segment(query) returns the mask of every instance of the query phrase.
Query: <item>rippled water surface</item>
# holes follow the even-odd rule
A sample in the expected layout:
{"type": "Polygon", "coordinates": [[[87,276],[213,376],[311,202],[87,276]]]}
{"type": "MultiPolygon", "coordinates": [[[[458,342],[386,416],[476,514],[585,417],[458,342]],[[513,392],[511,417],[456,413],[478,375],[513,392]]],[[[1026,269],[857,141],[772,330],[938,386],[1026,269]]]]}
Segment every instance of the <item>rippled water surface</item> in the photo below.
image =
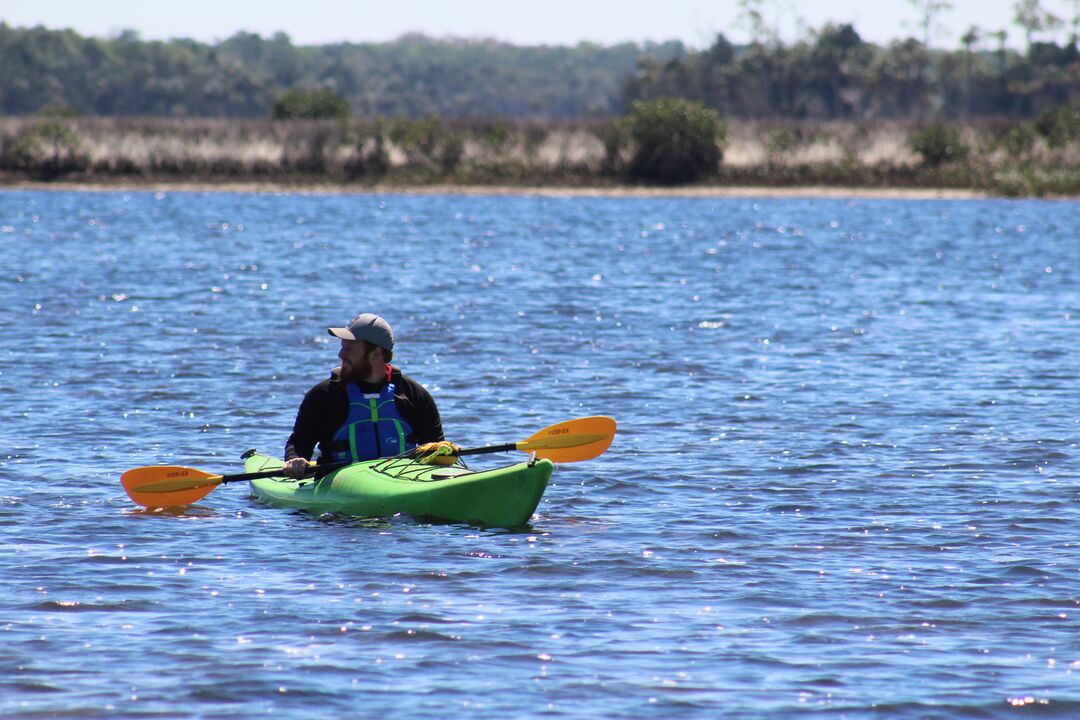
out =
{"type": "Polygon", "coordinates": [[[536,198],[21,192],[0,192],[0,440],[0,715],[7,717],[257,716],[484,717],[974,718],[1080,716],[1080,322],[1080,202],[536,198]],[[399,336],[395,363],[428,386],[440,405],[448,437],[467,447],[515,441],[559,420],[598,413],[617,417],[620,432],[609,452],[592,461],[560,466],[530,526],[510,531],[389,519],[319,517],[260,507],[237,485],[222,486],[187,511],[140,513],[120,489],[119,473],[139,465],[182,464],[217,473],[242,472],[239,454],[249,447],[280,453],[301,395],[334,364],[336,348],[324,329],[361,311],[383,312],[399,336]]]}

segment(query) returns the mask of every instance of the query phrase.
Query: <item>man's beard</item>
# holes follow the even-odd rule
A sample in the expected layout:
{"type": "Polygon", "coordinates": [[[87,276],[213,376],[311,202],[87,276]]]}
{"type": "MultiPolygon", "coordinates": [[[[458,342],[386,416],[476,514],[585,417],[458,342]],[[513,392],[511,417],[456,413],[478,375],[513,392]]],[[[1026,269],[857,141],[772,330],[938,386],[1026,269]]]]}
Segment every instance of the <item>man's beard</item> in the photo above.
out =
{"type": "Polygon", "coordinates": [[[365,353],[357,363],[343,364],[342,371],[343,378],[348,382],[356,383],[365,382],[371,373],[372,365],[367,355],[365,353]]]}

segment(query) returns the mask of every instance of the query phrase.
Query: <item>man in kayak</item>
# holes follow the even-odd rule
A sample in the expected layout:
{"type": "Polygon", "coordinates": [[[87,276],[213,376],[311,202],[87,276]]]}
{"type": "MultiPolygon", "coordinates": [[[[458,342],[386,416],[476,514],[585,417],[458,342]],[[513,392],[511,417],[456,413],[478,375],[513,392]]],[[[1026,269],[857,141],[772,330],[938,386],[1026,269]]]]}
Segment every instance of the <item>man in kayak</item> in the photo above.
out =
{"type": "Polygon", "coordinates": [[[354,462],[401,454],[414,450],[418,445],[442,442],[444,438],[439,412],[433,399],[426,389],[389,364],[393,356],[394,339],[391,327],[382,317],[369,313],[359,314],[347,327],[328,328],[328,332],[341,340],[340,366],[331,370],[331,375],[308,391],[299,408],[293,430],[286,444],[284,475],[294,478],[304,477],[310,471],[309,462],[318,444],[321,462],[354,462]]]}

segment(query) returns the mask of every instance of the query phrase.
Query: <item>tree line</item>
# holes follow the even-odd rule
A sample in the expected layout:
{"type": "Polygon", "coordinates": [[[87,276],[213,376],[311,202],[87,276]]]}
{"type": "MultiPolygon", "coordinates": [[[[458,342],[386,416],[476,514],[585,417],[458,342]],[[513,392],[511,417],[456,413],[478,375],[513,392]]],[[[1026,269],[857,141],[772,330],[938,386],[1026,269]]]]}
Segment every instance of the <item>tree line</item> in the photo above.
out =
{"type": "Polygon", "coordinates": [[[290,89],[327,90],[346,100],[355,116],[418,118],[433,114],[450,118],[569,119],[618,115],[621,87],[643,53],[666,60],[686,51],[680,43],[520,47],[491,40],[436,40],[420,35],[407,35],[393,42],[299,46],[280,33],[268,38],[242,32],[214,45],[191,40],[145,41],[130,30],[108,39],[82,36],[74,31],[11,27],[0,22],[0,115],[23,116],[41,112],[45,108],[63,106],[87,116],[266,118],[277,98],[290,89]]]}
{"type": "Polygon", "coordinates": [[[968,30],[962,50],[933,50],[923,41],[911,38],[895,41],[884,47],[864,41],[851,24],[828,24],[795,44],[761,41],[739,48],[721,34],[708,49],[661,61],[647,57],[640,59],[634,76],[625,83],[622,97],[624,106],[641,99],[680,97],[699,101],[731,118],[891,119],[946,120],[998,117],[1027,118],[1080,100],[1080,54],[1075,37],[1065,44],[1033,40],[1024,54],[1004,46],[1005,35],[995,33],[997,48],[976,49],[976,32],[968,30]]]}
{"type": "Polygon", "coordinates": [[[1070,40],[1059,44],[1045,37],[1048,30],[1064,23],[1040,8],[1039,0],[1018,0],[1017,19],[1028,45],[1023,52],[1006,47],[1007,32],[969,29],[955,51],[931,47],[936,18],[948,4],[942,0],[910,0],[921,13],[922,38],[898,40],[884,46],[864,41],[853,26],[828,24],[788,44],[762,22],[764,0],[740,0],[752,41],[738,46],[721,33],[707,49],[691,51],[680,43],[520,47],[491,40],[438,40],[414,34],[392,42],[297,46],[283,33],[267,38],[243,32],[214,45],[186,39],[147,42],[129,30],[107,39],[82,36],[73,31],[0,26],[0,115],[25,116],[60,107],[86,116],[263,118],[279,111],[289,92],[318,92],[338,100],[355,117],[566,120],[625,116],[635,101],[677,97],[695,100],[729,118],[894,119],[925,121],[993,117],[1027,118],[1080,100],[1080,60],[1074,19],[1070,40]]]}

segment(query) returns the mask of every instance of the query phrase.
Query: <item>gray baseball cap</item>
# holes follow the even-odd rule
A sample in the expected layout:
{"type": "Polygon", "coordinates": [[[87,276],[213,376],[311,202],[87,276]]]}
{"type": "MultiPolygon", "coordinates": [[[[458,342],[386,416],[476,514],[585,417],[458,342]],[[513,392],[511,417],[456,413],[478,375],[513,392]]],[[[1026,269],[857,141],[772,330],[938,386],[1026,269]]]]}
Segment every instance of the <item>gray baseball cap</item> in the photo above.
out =
{"type": "Polygon", "coordinates": [[[365,340],[375,345],[392,351],[394,344],[393,333],[390,325],[380,316],[370,313],[362,313],[352,320],[347,327],[328,328],[329,334],[344,340],[365,340]]]}

